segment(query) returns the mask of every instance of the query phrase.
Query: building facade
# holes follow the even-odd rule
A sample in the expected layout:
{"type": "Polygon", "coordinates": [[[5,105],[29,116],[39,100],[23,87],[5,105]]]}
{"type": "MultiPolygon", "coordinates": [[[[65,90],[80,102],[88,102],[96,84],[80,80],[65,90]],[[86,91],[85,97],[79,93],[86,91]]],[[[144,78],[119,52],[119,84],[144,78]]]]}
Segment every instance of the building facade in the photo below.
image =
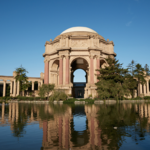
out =
{"type": "Polygon", "coordinates": [[[107,63],[105,59],[109,56],[113,58],[117,55],[114,52],[114,45],[113,41],[105,40],[103,37],[93,30],[89,28],[83,27],[74,27],[68,29],[63,32],[52,41],[53,40],[47,41],[46,40],[45,47],[45,53],[43,54],[45,66],[44,77],[44,83],[46,84],[50,83],[54,83],[56,89],[61,89],[65,90],[66,93],[72,95],[73,97],[77,97],[73,94],[77,92],[74,91],[74,87],[73,80],[74,82],[74,77],[73,73],[78,69],[82,69],[85,71],[86,75],[86,84],[84,88],[84,92],[83,94],[83,89],[80,88],[81,93],[78,94],[85,95],[82,97],[87,98],[91,94],[94,98],[97,94],[96,91],[96,87],[95,83],[97,82],[97,76],[98,72],[95,70],[106,66],[108,64],[107,63]]]}

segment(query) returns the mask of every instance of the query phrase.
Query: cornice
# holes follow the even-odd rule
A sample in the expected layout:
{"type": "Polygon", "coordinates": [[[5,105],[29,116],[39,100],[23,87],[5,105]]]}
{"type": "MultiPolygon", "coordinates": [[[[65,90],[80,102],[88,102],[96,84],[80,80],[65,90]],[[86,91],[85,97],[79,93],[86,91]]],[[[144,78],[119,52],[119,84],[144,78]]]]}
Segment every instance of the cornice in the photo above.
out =
{"type": "Polygon", "coordinates": [[[60,41],[60,39],[56,39],[53,41],[46,41],[45,46],[48,44],[49,45],[53,44],[60,41]]]}
{"type": "Polygon", "coordinates": [[[89,52],[91,50],[99,51],[102,51],[102,49],[97,47],[88,47],[89,52]]]}
{"type": "Polygon", "coordinates": [[[57,48],[56,50],[58,53],[58,51],[71,50],[71,47],[63,47],[61,48],[57,48]]]}

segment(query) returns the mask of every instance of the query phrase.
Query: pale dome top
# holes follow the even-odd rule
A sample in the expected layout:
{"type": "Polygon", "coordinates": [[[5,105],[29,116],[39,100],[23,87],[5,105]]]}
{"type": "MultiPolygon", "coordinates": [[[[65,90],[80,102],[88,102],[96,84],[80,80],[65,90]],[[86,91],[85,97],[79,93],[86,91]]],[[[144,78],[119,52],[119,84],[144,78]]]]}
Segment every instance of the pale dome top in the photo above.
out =
{"type": "Polygon", "coordinates": [[[62,34],[70,32],[83,31],[81,32],[85,31],[83,32],[88,32],[97,33],[97,32],[87,27],[73,27],[68,29],[67,29],[60,34],[62,34]]]}

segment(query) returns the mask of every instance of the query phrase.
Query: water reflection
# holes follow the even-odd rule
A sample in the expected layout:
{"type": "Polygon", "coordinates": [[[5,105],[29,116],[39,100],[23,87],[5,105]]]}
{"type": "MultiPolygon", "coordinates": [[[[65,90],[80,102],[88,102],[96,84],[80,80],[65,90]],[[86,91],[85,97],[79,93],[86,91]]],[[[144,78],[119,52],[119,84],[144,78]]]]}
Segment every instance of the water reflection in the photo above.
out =
{"type": "MultiPolygon", "coordinates": [[[[150,126],[150,104],[147,103],[143,104],[127,104],[105,105],[65,105],[43,104],[33,104],[11,103],[7,104],[3,103],[0,106],[0,131],[2,128],[2,126],[10,126],[13,136],[19,138],[24,138],[24,135],[29,133],[26,127],[32,124],[39,124],[39,129],[43,129],[43,135],[38,135],[42,141],[41,149],[78,149],[80,146],[80,149],[118,149],[123,148],[123,144],[125,143],[126,139],[130,137],[132,141],[136,144],[140,143],[140,141],[145,140],[146,137],[149,136],[150,126]]],[[[15,147],[17,145],[11,145],[15,147]]],[[[0,135],[0,137],[3,136],[5,135],[0,135]]]]}

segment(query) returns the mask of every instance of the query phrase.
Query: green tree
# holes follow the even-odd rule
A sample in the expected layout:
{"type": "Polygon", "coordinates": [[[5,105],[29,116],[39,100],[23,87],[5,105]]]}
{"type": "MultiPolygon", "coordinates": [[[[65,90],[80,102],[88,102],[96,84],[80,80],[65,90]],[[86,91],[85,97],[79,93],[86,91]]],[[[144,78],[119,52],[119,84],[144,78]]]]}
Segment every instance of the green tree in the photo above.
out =
{"type": "Polygon", "coordinates": [[[135,66],[136,64],[134,60],[132,60],[130,64],[129,62],[128,69],[129,73],[126,77],[126,78],[128,82],[128,88],[132,97],[133,99],[135,94],[135,89],[137,89],[137,82],[135,78],[134,79],[134,74],[135,66]]]}
{"type": "Polygon", "coordinates": [[[22,96],[22,91],[26,90],[30,85],[28,81],[28,77],[27,77],[26,73],[28,73],[25,68],[22,67],[22,66],[16,69],[16,78],[15,76],[16,82],[19,81],[19,88],[20,86],[19,91],[19,96],[21,94],[22,96]]]}
{"type": "Polygon", "coordinates": [[[139,92],[140,90],[140,84],[144,85],[146,83],[145,76],[146,78],[146,74],[144,68],[142,68],[142,67],[139,63],[135,65],[134,73],[134,77],[137,79],[138,85],[138,95],[139,97],[141,93],[139,92]]]}
{"type": "Polygon", "coordinates": [[[150,76],[150,72],[149,67],[147,64],[145,64],[144,69],[146,73],[146,76],[150,76]]]}
{"type": "Polygon", "coordinates": [[[98,94],[100,98],[105,99],[112,97],[117,99],[118,101],[118,97],[120,100],[124,95],[128,95],[129,93],[128,86],[126,78],[126,76],[128,73],[128,69],[124,69],[122,68],[122,64],[120,64],[118,60],[108,57],[106,60],[108,64],[104,67],[106,68],[101,68],[98,70],[100,73],[101,74],[97,77],[99,81],[96,83],[97,89],[98,94]]]}
{"type": "Polygon", "coordinates": [[[54,89],[55,85],[53,84],[44,84],[40,87],[39,92],[39,96],[42,97],[47,96],[48,98],[50,94],[54,89]]]}

